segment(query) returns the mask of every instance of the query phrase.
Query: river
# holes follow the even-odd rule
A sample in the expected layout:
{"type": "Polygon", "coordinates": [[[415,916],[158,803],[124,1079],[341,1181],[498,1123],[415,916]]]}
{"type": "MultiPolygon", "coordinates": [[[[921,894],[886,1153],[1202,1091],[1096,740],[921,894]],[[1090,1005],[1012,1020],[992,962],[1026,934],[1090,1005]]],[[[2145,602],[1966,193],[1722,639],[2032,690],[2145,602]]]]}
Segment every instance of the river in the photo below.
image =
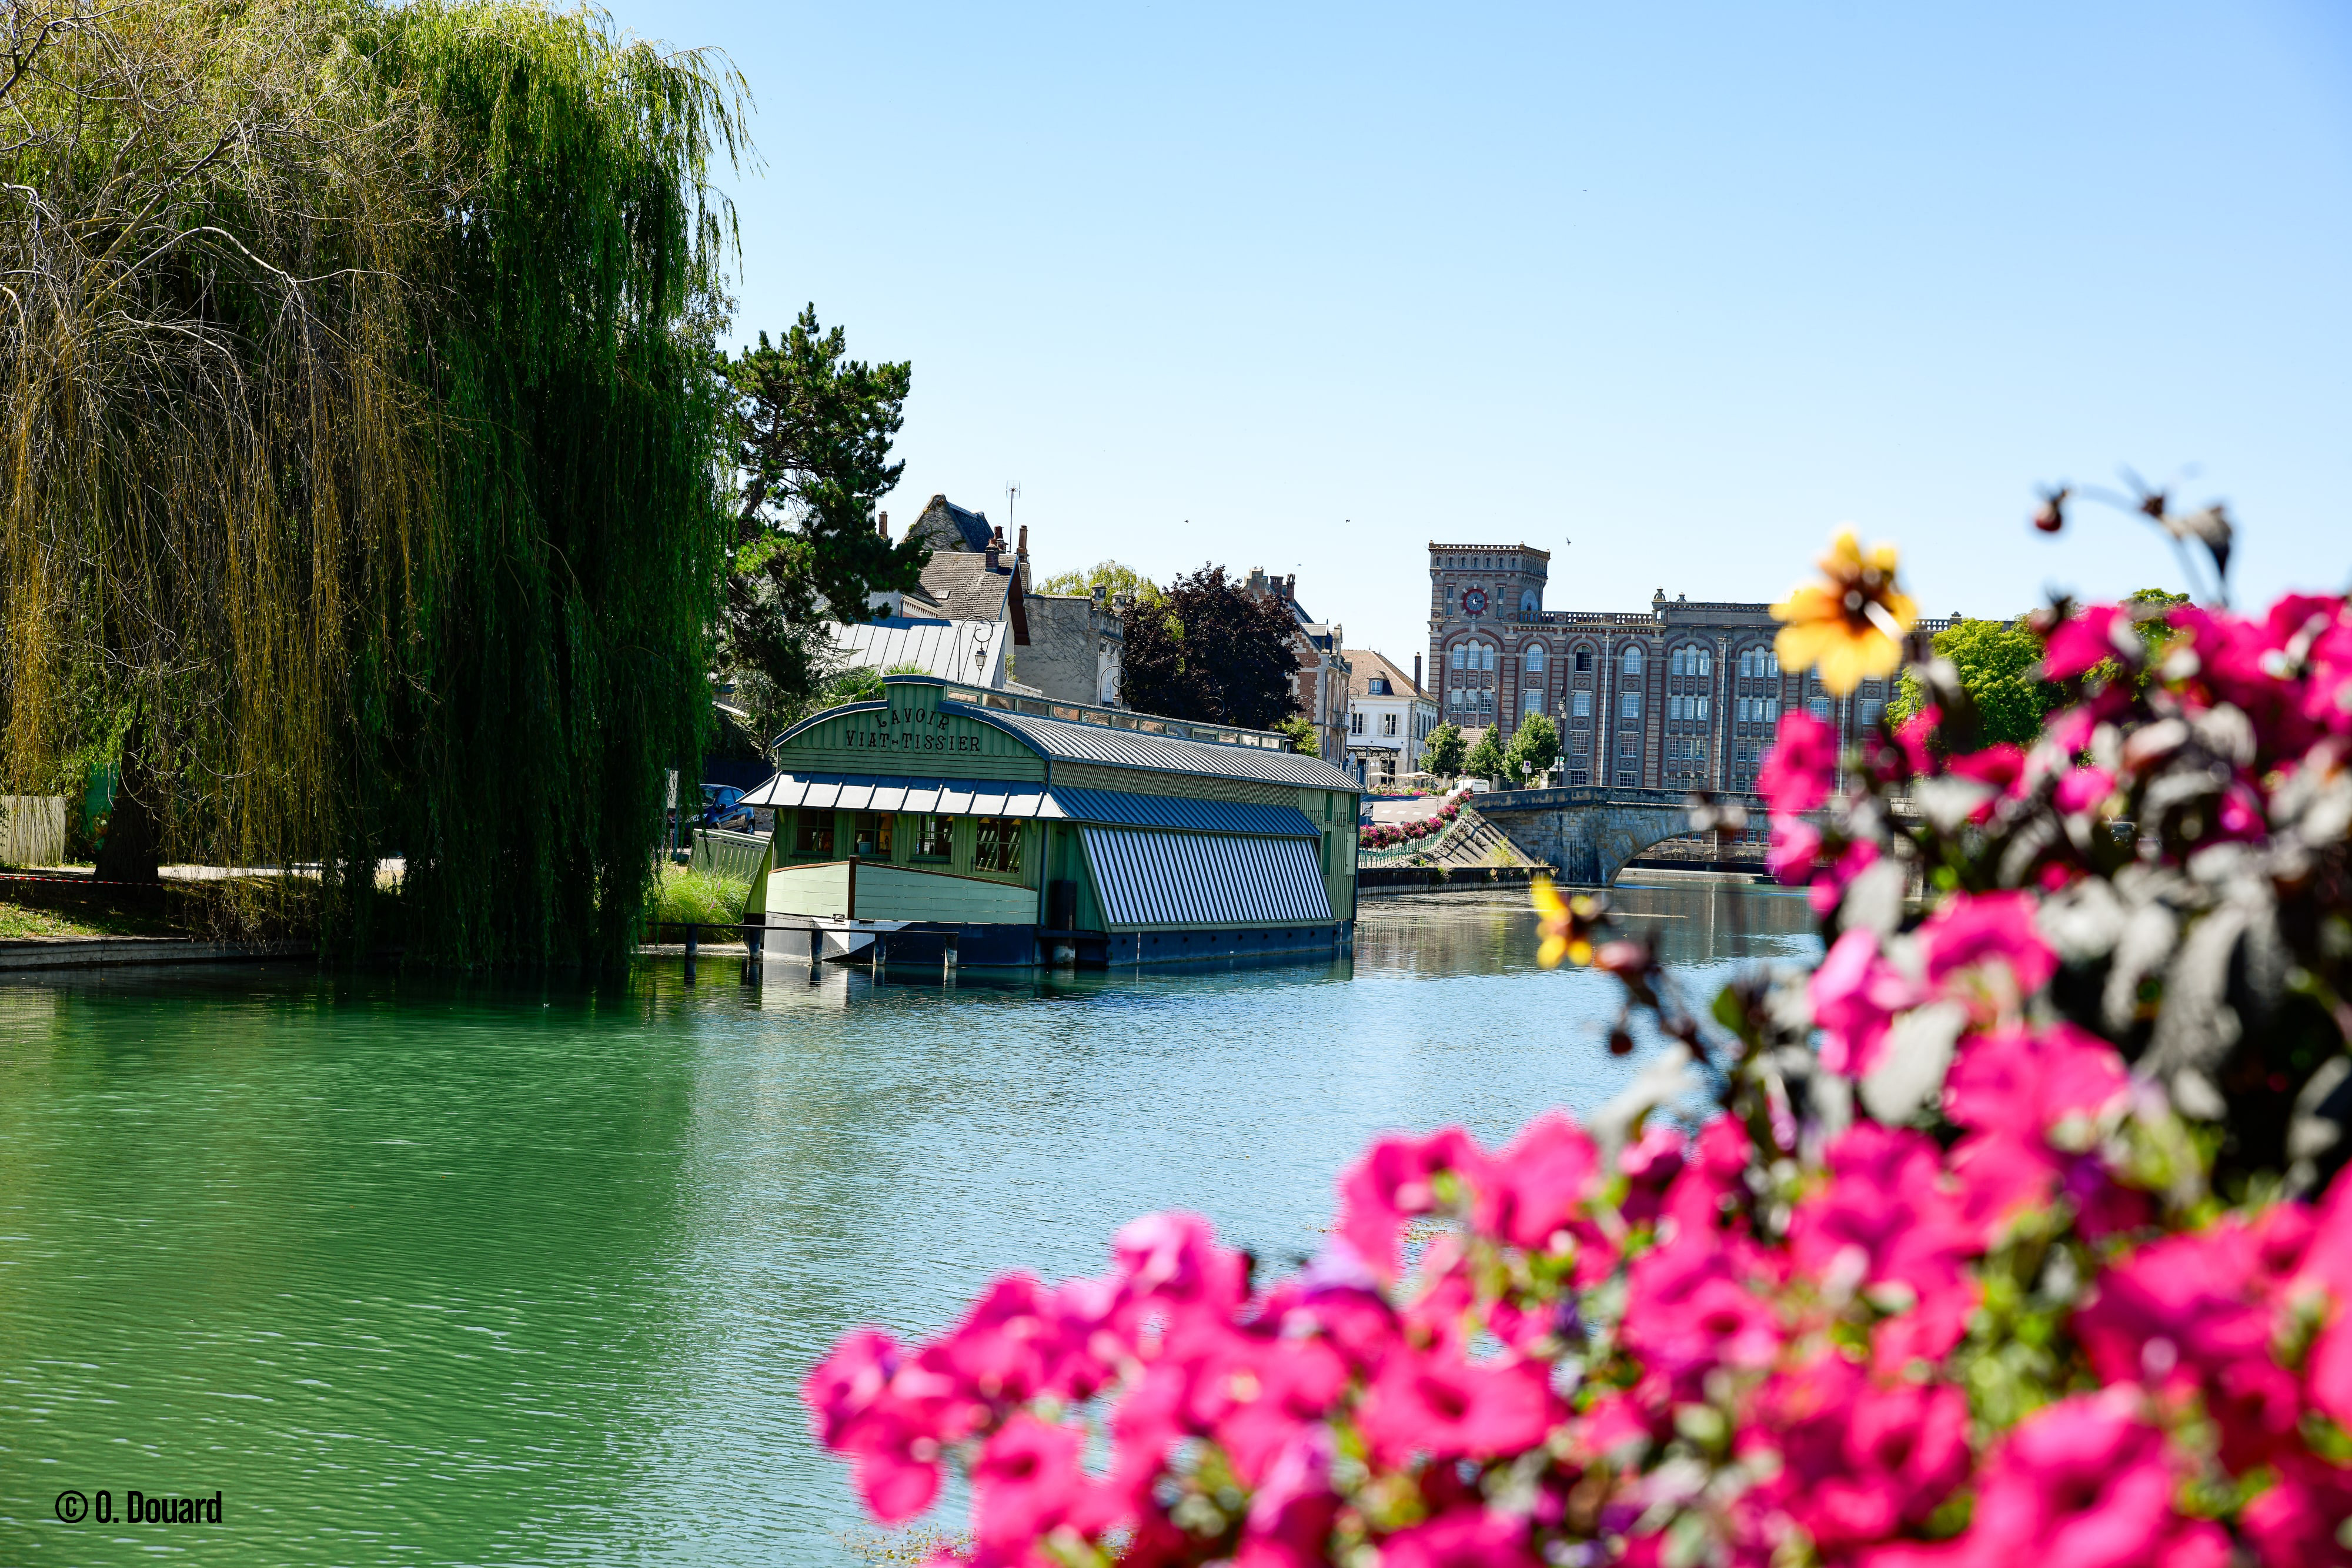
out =
{"type": "MultiPolygon", "coordinates": [[[[940,1326],[996,1271],[1097,1272],[1117,1226],[1154,1207],[1191,1207],[1278,1268],[1318,1247],[1336,1175],[1375,1131],[1461,1123],[1493,1142],[1547,1105],[1597,1105],[1639,1065],[1602,1048],[1614,988],[1596,974],[1536,968],[1534,922],[1521,896],[1368,900],[1351,962],[1181,976],[874,986],[864,971],[776,974],[747,988],[731,961],[655,962],[606,990],[215,967],[0,985],[0,1561],[11,1563],[594,1564],[851,1563],[877,1557],[840,1466],[814,1450],[795,1390],[808,1365],[845,1326],[873,1321],[912,1334],[940,1326]],[[131,1488],[152,1495],[223,1497],[221,1524],[123,1524],[131,1488]],[[117,1522],[58,1522],[58,1494],[105,1490],[117,1522]]],[[[1801,897],[1685,882],[1618,890],[1618,903],[1704,998],[1741,962],[1815,950],[1801,897]]]]}

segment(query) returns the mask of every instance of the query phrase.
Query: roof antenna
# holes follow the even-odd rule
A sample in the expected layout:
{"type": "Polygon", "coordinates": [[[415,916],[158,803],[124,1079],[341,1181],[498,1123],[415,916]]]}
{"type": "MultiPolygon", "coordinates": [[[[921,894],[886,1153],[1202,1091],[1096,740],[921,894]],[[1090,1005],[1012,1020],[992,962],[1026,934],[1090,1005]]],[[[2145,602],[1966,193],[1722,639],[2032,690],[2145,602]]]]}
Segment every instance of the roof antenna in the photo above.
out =
{"type": "Polygon", "coordinates": [[[1007,500],[1007,514],[1006,524],[1008,530],[1013,527],[1014,504],[1022,495],[1022,487],[1018,482],[1009,482],[1004,488],[1007,500]]]}

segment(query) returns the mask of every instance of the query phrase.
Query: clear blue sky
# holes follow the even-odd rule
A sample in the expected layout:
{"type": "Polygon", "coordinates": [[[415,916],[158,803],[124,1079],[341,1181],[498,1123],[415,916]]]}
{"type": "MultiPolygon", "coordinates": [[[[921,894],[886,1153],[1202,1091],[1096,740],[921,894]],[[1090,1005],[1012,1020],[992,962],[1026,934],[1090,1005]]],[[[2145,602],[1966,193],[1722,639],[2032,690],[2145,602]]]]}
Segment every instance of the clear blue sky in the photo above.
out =
{"type": "Polygon", "coordinates": [[[1402,659],[1426,641],[1423,545],[1432,538],[1552,548],[1552,608],[1637,608],[1659,587],[1696,598],[1777,598],[1842,519],[1898,544],[1925,609],[2010,614],[2054,584],[2105,596],[2179,579],[2167,548],[2137,518],[2091,512],[2056,545],[2024,528],[2036,481],[2200,467],[2195,498],[2227,497],[2242,519],[2241,601],[2352,577],[2352,6],[2288,0],[2190,5],[1329,7],[1023,7],[630,3],[612,13],[643,37],[724,48],[751,84],[762,172],[731,177],[743,241],[737,339],[785,325],[804,301],[848,327],[855,353],[914,361],[895,525],[939,491],[1000,519],[1013,479],[1040,572],[1113,556],[1161,579],[1207,561],[1296,572],[1307,608],[1402,659]]]}

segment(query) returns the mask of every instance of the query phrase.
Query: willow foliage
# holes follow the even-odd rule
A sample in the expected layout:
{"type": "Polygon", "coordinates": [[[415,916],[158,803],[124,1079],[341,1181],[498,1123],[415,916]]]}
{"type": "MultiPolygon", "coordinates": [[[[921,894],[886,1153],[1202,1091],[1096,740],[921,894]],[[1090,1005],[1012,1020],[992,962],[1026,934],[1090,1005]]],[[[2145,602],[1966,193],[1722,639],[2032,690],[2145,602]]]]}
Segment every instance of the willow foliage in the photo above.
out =
{"type": "Polygon", "coordinates": [[[364,938],[378,861],[404,855],[410,947],[467,964],[593,959],[619,953],[647,891],[665,768],[697,754],[709,715],[704,685],[720,547],[723,386],[716,371],[724,211],[706,184],[709,159],[741,146],[740,84],[715,60],[617,38],[600,16],[526,5],[154,1],[102,10],[71,0],[10,6],[0,101],[0,371],[7,399],[0,499],[0,769],[16,787],[68,787],[82,759],[120,752],[126,792],[115,836],[152,831],[156,852],[223,862],[323,862],[346,935],[364,938]]]}

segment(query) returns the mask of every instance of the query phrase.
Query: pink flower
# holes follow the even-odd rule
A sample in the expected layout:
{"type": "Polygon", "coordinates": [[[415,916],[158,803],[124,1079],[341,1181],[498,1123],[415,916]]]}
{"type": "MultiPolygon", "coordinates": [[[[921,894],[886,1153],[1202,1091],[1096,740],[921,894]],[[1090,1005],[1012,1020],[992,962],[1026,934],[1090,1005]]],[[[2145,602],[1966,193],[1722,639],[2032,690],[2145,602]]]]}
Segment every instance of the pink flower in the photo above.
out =
{"type": "Polygon", "coordinates": [[[2116,1102],[2129,1088],[2128,1073],[2114,1047],[2077,1028],[2063,1022],[2039,1031],[2015,1027],[1968,1038],[1961,1045],[1945,1080],[1944,1103],[1947,1113],[1958,1125],[1979,1131],[2007,1131],[2037,1142],[2069,1116],[2096,1116],[2116,1102]]]}
{"type": "Polygon", "coordinates": [[[1767,871],[1783,885],[1796,885],[1803,882],[1811,872],[1820,852],[1822,835],[1818,829],[1796,816],[1774,817],[1766,858],[1767,871]]]}
{"type": "Polygon", "coordinates": [[[1979,894],[1957,892],[1948,896],[1917,932],[1928,984],[1941,989],[1959,972],[1997,964],[2006,967],[2012,979],[2016,1000],[2021,1000],[2038,991],[2056,971],[2056,955],[2039,936],[2034,925],[2036,903],[2031,894],[2016,892],[1979,894]]]}
{"type": "Polygon", "coordinates": [[[2110,1383],[2143,1382],[2173,1394],[2200,1389],[2221,1432],[2224,1459],[2239,1468],[2265,1461],[2293,1441],[2302,1411],[2295,1378],[2269,1356],[2278,1314],[2269,1294],[2273,1281],[2261,1265],[2262,1237],[2233,1215],[2203,1231],[2169,1237],[2150,1244],[2099,1275],[2091,1299],[2075,1313],[2074,1328],[2095,1371],[2110,1383]]]}
{"type": "Polygon", "coordinates": [[[1529,1546],[1528,1521],[1522,1517],[1483,1508],[1454,1510],[1381,1541],[1379,1559],[1381,1568],[1537,1568],[1540,1561],[1529,1546]]]}
{"type": "Polygon", "coordinates": [[[1847,890],[1858,876],[1881,858],[1881,852],[1876,843],[1864,838],[1851,842],[1826,871],[1816,875],[1810,887],[1809,904],[1816,915],[1826,916],[1840,905],[1847,890]]]}
{"type": "Polygon", "coordinates": [[[1824,1069],[1849,1077],[1861,1078],[1873,1067],[1895,1013],[1923,1000],[1916,986],[1879,956],[1876,936],[1859,928],[1843,934],[1807,983],[1815,1021],[1823,1033],[1820,1055],[1824,1069]]]}
{"type": "Polygon", "coordinates": [[[1397,1232],[1405,1218],[1430,1212],[1437,1206],[1433,1180],[1441,1172],[1454,1172],[1476,1185],[1487,1163],[1473,1139],[1460,1127],[1448,1127],[1422,1139],[1390,1137],[1380,1140],[1360,1162],[1343,1177],[1340,1187],[1343,1211],[1339,1233],[1380,1278],[1392,1278],[1397,1269],[1397,1232]]]}
{"type": "Polygon", "coordinates": [[[2090,606],[2053,631],[2046,642],[2042,673],[2048,680],[2063,680],[2082,674],[2105,660],[2114,659],[2135,666],[2144,659],[2144,651],[2121,608],[2115,605],[2090,606]]]}
{"type": "Polygon", "coordinates": [[[1202,1217],[1175,1210],[1139,1217],[1115,1233],[1112,1249],[1117,1272],[1125,1288],[1119,1316],[1129,1322],[1150,1304],[1227,1315],[1246,1297],[1246,1264],[1239,1252],[1217,1247],[1211,1224],[1202,1217]]]}
{"type": "Polygon", "coordinates": [[[1519,1451],[1539,1443],[1555,1416],[1547,1364],[1530,1359],[1475,1364],[1443,1347],[1425,1352],[1399,1351],[1387,1359],[1359,1407],[1359,1425],[1375,1452],[1394,1464],[1417,1452],[1438,1458],[1490,1458],[1519,1451]]]}
{"type": "Polygon", "coordinates": [[[2006,1568],[2026,1563],[2063,1563],[2071,1568],[2225,1568],[2228,1541],[2210,1522],[2180,1519],[2171,1506],[2181,1471],[2160,1430],[2139,1420],[2128,1392],[2068,1398],[2036,1412],[2009,1434],[1987,1460],[1969,1531],[1948,1546],[1885,1548],[1864,1559],[1873,1568],[1906,1568],[1931,1563],[2006,1568]]]}
{"type": "Polygon", "coordinates": [[[1024,1412],[1013,1416],[988,1440],[972,1469],[974,1537],[982,1551],[1027,1561],[1027,1548],[1040,1537],[1066,1525],[1086,1534],[1109,1524],[1118,1511],[1107,1505],[1106,1491],[1079,1468],[1086,1436],[1081,1428],[1048,1423],[1024,1412]]]}
{"type": "Polygon", "coordinates": [[[1929,742],[1936,735],[1942,717],[1940,707],[1932,704],[1924,706],[1897,728],[1895,736],[1906,766],[1912,777],[1930,777],[1937,771],[1937,759],[1931,751],[1929,742]]]}
{"type": "Polygon", "coordinates": [[[813,1368],[803,1385],[803,1399],[811,1408],[815,1434],[823,1447],[837,1449],[847,1433],[882,1399],[901,1360],[898,1345],[890,1334],[876,1329],[858,1328],[843,1336],[832,1352],[813,1368]]]}
{"type": "Polygon", "coordinates": [[[1600,1176],[1599,1152],[1589,1136],[1565,1115],[1554,1111],[1536,1118],[1489,1166],[1478,1195],[1475,1221],[1479,1230],[1514,1246],[1532,1249],[1549,1249],[1553,1236],[1575,1220],[1600,1176]]]}
{"type": "Polygon", "coordinates": [[[2266,1568],[2352,1568],[2352,1552],[2340,1532],[2343,1520],[2352,1519],[2352,1469],[2327,1464],[2305,1455],[2295,1455],[2282,1460],[2278,1482],[2248,1503],[2242,1516],[2242,1531],[2266,1568]]]}
{"type": "Polygon", "coordinates": [[[1694,1387],[1716,1366],[1754,1371],[1769,1364],[1779,1353],[1784,1331],[1770,1303],[1757,1292],[1763,1259],[1751,1249],[1708,1235],[1683,1236],[1640,1257],[1630,1271],[1628,1300],[1622,1330],[1624,1343],[1649,1367],[1680,1387],[1694,1387]]]}
{"type": "Polygon", "coordinates": [[[1838,747],[1836,732],[1827,724],[1801,711],[1792,710],[1780,716],[1774,743],[1760,761],[1757,785],[1774,815],[1797,815],[1818,809],[1829,797],[1836,773],[1838,747]]]}
{"type": "Polygon", "coordinates": [[[1847,1549],[1889,1539],[1904,1528],[1918,1526],[1967,1478],[1971,1463],[1967,1401],[1957,1388],[1941,1384],[1877,1384],[1843,1356],[1828,1353],[1769,1381],[1757,1395],[1753,1426],[1743,1435],[1741,1446],[1777,1448],[1783,1464],[1760,1498],[1801,1525],[1821,1551],[1832,1557],[1847,1549]]]}
{"type": "Polygon", "coordinates": [[[1881,1358],[1898,1366],[1913,1358],[1939,1359],[1958,1341],[1978,1293],[1963,1265],[1973,1243],[1958,1199],[1948,1189],[1934,1142],[1917,1132],[1860,1122],[1828,1151],[1831,1183],[1798,1204],[1790,1227],[1790,1258],[1796,1269],[1817,1281],[1848,1273],[1857,1286],[1906,1286],[1915,1301],[1884,1333],[1881,1358]]]}
{"type": "Polygon", "coordinates": [[[2072,768],[2063,775],[2053,794],[2053,803],[2060,811],[2072,815],[2092,811],[2114,797],[2117,785],[2117,776],[2108,769],[2094,766],[2084,766],[2072,768]]]}

